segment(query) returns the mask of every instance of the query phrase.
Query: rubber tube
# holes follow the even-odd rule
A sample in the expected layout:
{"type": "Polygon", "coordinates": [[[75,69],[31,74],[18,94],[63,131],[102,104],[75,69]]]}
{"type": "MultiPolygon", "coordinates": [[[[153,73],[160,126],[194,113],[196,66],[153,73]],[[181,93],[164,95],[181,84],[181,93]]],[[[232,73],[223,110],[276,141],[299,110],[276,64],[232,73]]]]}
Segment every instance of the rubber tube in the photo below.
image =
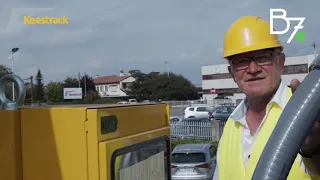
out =
{"type": "Polygon", "coordinates": [[[304,141],[313,125],[320,117],[320,56],[318,56],[312,64],[314,70],[310,72],[302,82],[293,95],[286,106],[281,115],[261,155],[253,175],[252,180],[286,180],[296,157],[304,141]]]}

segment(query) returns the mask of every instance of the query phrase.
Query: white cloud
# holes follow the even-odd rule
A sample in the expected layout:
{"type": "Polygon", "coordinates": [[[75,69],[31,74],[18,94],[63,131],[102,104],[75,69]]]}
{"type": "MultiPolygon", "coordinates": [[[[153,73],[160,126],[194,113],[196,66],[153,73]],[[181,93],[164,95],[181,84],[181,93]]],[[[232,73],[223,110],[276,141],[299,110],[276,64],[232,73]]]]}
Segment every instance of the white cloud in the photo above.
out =
{"type": "MultiPolygon", "coordinates": [[[[95,31],[89,28],[82,28],[80,29],[76,29],[68,30],[64,29],[56,30],[52,32],[47,34],[41,38],[37,38],[33,39],[34,44],[35,43],[39,43],[39,45],[43,44],[57,46],[69,44],[80,43],[78,44],[85,43],[93,37],[91,36],[94,36],[95,31]]],[[[56,25],[59,26],[65,26],[63,25],[56,25]]]]}
{"type": "MultiPolygon", "coordinates": [[[[112,0],[108,1],[96,0],[88,2],[71,0],[67,1],[7,1],[0,8],[0,64],[12,65],[7,59],[10,55],[11,48],[20,47],[20,54],[16,56],[15,71],[23,77],[35,76],[37,69],[40,68],[46,81],[55,80],[61,80],[67,76],[73,76],[80,72],[86,72],[93,76],[118,74],[120,70],[140,69],[144,71],[165,71],[165,61],[170,61],[170,70],[184,75],[195,83],[199,83],[201,79],[201,65],[225,63],[222,57],[223,38],[225,32],[232,22],[241,16],[248,15],[256,15],[269,20],[269,8],[283,8],[287,10],[288,16],[306,17],[304,33],[307,35],[306,42],[300,43],[294,41],[290,44],[284,44],[288,56],[297,55],[312,54],[312,47],[303,49],[300,48],[310,45],[313,41],[320,42],[320,37],[318,33],[320,26],[318,19],[320,13],[317,8],[320,4],[319,0],[309,0],[308,2],[296,1],[266,0],[247,0],[243,1],[235,0],[166,0],[156,1],[138,0],[134,1],[128,0],[112,0]],[[54,8],[54,10],[40,13],[39,15],[58,16],[64,15],[69,17],[69,25],[40,25],[34,26],[26,25],[19,31],[4,31],[11,13],[11,8],[31,8],[33,7],[43,7],[54,8]],[[305,12],[300,9],[307,9],[305,12]]],[[[275,27],[282,29],[284,22],[275,22],[275,27]]],[[[288,35],[279,36],[284,43],[288,35]]]]}
{"type": "Polygon", "coordinates": [[[97,58],[93,58],[91,59],[87,62],[86,67],[91,68],[96,68],[94,69],[100,68],[103,63],[101,62],[103,61],[97,58]]]}

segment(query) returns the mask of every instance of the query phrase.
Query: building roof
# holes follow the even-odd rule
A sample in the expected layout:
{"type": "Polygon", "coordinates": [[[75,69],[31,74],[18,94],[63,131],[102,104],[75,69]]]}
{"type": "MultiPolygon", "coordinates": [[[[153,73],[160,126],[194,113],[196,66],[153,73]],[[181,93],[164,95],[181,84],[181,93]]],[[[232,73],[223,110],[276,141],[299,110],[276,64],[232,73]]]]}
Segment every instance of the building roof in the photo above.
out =
{"type": "Polygon", "coordinates": [[[94,81],[95,84],[104,84],[119,83],[120,81],[124,81],[123,80],[128,78],[129,77],[131,76],[125,75],[123,76],[104,76],[95,78],[94,81]]]}

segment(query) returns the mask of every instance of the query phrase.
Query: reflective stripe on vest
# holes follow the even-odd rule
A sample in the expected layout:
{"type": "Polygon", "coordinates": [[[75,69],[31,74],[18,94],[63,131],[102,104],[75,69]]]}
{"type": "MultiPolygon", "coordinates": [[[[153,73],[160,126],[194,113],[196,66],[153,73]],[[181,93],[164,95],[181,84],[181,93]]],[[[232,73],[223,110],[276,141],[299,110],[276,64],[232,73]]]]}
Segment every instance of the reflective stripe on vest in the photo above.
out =
{"type": "MultiPolygon", "coordinates": [[[[234,122],[230,117],[225,126],[223,134],[220,142],[218,163],[219,173],[218,171],[219,180],[251,180],[253,174],[258,161],[265,146],[283,110],[275,103],[274,103],[264,123],[253,147],[248,164],[246,169],[243,158],[242,145],[242,125],[238,122],[234,122]]],[[[300,167],[299,158],[297,157],[292,167],[287,179],[290,180],[320,180],[320,176],[318,177],[311,177],[304,172],[300,167]]],[[[287,87],[287,103],[292,95],[291,89],[287,87]]]]}

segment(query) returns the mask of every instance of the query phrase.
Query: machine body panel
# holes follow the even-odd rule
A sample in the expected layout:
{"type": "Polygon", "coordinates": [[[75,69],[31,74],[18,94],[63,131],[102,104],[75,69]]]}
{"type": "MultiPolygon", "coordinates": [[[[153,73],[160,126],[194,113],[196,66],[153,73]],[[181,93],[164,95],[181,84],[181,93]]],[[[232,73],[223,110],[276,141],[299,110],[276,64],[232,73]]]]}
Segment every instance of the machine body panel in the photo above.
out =
{"type": "MultiPolygon", "coordinates": [[[[169,109],[168,104],[139,104],[135,105],[102,105],[94,106],[90,105],[62,106],[34,107],[25,107],[18,110],[0,111],[0,124],[1,130],[0,142],[2,146],[0,146],[0,179],[13,180],[117,180],[119,179],[118,173],[121,168],[124,168],[123,163],[116,167],[120,169],[115,170],[115,158],[126,155],[118,153],[128,151],[134,149],[145,157],[141,158],[139,154],[137,163],[146,161],[153,156],[161,154],[161,161],[160,166],[162,175],[166,176],[171,173],[170,168],[170,145],[169,140],[170,132],[169,109]],[[151,141],[162,137],[160,144],[156,142],[152,145],[151,141]],[[148,155],[144,152],[148,148],[155,152],[148,155]]],[[[172,177],[165,178],[169,180],[172,177]]]]}
{"type": "Polygon", "coordinates": [[[21,136],[20,131],[21,127],[20,116],[20,112],[16,110],[12,111],[0,111],[0,129],[1,127],[0,136],[0,143],[1,141],[0,150],[0,179],[15,180],[22,180],[22,164],[21,158],[22,154],[21,149],[21,136]]]}

